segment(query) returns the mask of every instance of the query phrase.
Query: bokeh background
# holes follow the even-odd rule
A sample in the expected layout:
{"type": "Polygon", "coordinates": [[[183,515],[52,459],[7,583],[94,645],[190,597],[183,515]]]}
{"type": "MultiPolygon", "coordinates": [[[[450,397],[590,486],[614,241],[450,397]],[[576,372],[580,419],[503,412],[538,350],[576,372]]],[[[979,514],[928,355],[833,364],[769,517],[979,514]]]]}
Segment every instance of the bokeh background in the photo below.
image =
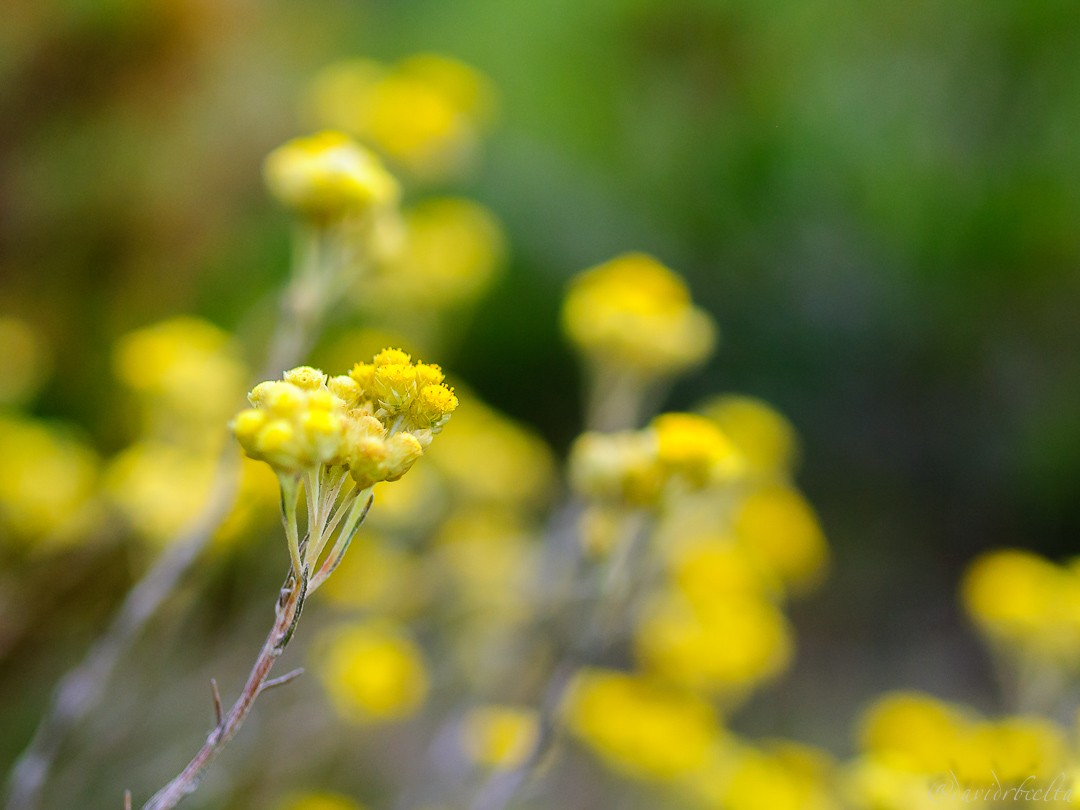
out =
{"type": "MultiPolygon", "coordinates": [[[[697,300],[719,319],[724,345],[707,367],[676,385],[668,405],[683,408],[707,393],[735,391],[762,397],[790,417],[804,441],[800,485],[817,509],[835,555],[827,586],[792,608],[800,649],[793,668],[742,712],[735,724],[748,733],[785,734],[847,754],[852,717],[872,695],[893,687],[919,687],[992,710],[999,698],[989,663],[956,605],[956,583],[967,560],[988,547],[1023,545],[1055,557],[1074,552],[1080,526],[1080,273],[1080,60],[1080,8],[1067,0],[897,5],[689,0],[305,2],[177,0],[7,0],[0,29],[0,312],[32,323],[49,348],[51,374],[25,410],[71,424],[105,456],[126,444],[130,425],[110,382],[111,348],[121,334],[176,313],[194,313],[246,336],[251,312],[269,307],[289,268],[290,222],[263,191],[260,166],[269,149],[307,129],[301,97],[314,75],[334,59],[363,56],[391,61],[421,50],[453,55],[487,73],[498,93],[498,118],[471,172],[445,184],[490,206],[506,227],[508,268],[440,360],[493,405],[532,426],[561,453],[581,427],[578,366],[558,330],[558,307],[569,276],[627,249],[650,251],[686,276],[697,300]]],[[[201,732],[162,708],[204,698],[206,673],[245,672],[282,562],[254,546],[217,565],[169,604],[94,718],[66,748],[56,793],[77,792],[86,807],[113,807],[117,787],[154,738],[176,739],[153,765],[179,761],[201,732]]],[[[70,552],[63,567],[14,555],[0,578],[0,764],[9,763],[26,742],[54,679],[84,651],[149,557],[110,546],[70,552]]],[[[261,778],[251,759],[263,727],[255,720],[223,762],[241,788],[261,778]]],[[[359,758],[343,755],[329,769],[350,774],[359,758]]]]}

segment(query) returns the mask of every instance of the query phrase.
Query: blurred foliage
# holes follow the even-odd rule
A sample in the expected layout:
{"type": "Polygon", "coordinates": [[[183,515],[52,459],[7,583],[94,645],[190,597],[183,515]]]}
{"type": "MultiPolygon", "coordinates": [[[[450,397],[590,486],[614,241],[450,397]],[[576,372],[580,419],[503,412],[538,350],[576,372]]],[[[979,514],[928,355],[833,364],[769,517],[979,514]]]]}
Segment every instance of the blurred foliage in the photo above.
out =
{"type": "MultiPolygon", "coordinates": [[[[836,558],[828,588],[791,610],[802,652],[768,707],[750,699],[746,727],[772,734],[792,732],[845,753],[853,707],[884,687],[920,687],[995,709],[984,656],[966,639],[953,591],[964,562],[985,547],[1022,545],[1056,557],[1072,550],[1080,531],[1080,320],[1074,315],[1080,295],[1080,149],[1080,10],[1071,0],[882,6],[737,0],[619,0],[524,2],[161,0],[7,0],[0,35],[0,399],[58,426],[26,428],[19,416],[3,416],[3,445],[32,441],[67,455],[70,486],[46,494],[81,501],[99,462],[137,441],[164,438],[114,395],[114,348],[123,335],[181,312],[198,314],[240,337],[226,364],[256,363],[289,262],[289,220],[266,198],[259,171],[266,152],[312,125],[307,89],[322,69],[340,59],[377,59],[391,65],[416,52],[447,53],[484,71],[497,93],[491,129],[466,174],[408,179],[404,194],[466,194],[493,211],[504,227],[507,262],[489,298],[462,310],[449,325],[411,320],[413,341],[438,333],[454,351],[441,360],[493,406],[530,425],[560,451],[577,435],[584,396],[558,329],[558,307],[569,276],[627,250],[648,250],[679,270],[722,328],[722,349],[704,370],[676,385],[670,403],[680,408],[719,390],[765,398],[792,419],[802,438],[800,482],[820,514],[836,558]],[[19,366],[18,358],[33,355],[45,373],[19,366]]],[[[23,699],[4,701],[0,764],[18,750],[54,677],[79,656],[150,551],[138,548],[74,549],[62,576],[33,558],[0,575],[0,691],[23,699]],[[27,593],[33,602],[11,606],[9,593],[27,593]]],[[[258,548],[240,544],[198,591],[179,595],[157,629],[190,651],[209,634],[222,647],[262,631],[257,595],[276,586],[277,570],[258,548]],[[245,614],[223,637],[216,618],[229,609],[245,614]]],[[[155,704],[148,686],[167,666],[153,662],[116,688],[116,712],[155,704]]],[[[214,648],[190,661],[190,681],[246,665],[247,653],[214,648]]],[[[359,325],[396,328],[370,315],[329,334],[315,354],[349,353],[359,325]]],[[[757,774],[791,765],[791,753],[752,751],[742,761],[757,774]]],[[[102,720],[79,738],[132,747],[102,720]]],[[[56,518],[55,502],[35,506],[29,521],[56,518]]],[[[239,792],[258,775],[238,767],[233,788],[239,792]]],[[[411,563],[392,554],[374,564],[394,569],[411,563]]],[[[405,755],[410,743],[392,737],[385,751],[405,755]]],[[[779,492],[795,521],[802,507],[779,492]]],[[[326,769],[348,774],[354,758],[326,769]]]]}

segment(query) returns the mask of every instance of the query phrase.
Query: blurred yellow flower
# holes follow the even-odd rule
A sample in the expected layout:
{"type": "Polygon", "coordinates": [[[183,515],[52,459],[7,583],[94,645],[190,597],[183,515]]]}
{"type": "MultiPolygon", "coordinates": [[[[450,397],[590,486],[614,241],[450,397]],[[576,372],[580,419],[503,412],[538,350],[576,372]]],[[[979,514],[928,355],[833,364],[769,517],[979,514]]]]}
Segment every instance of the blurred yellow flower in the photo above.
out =
{"type": "Polygon", "coordinates": [[[316,79],[311,89],[310,104],[314,116],[322,125],[338,128],[368,144],[422,179],[437,179],[457,173],[467,165],[478,145],[480,135],[491,121],[494,93],[486,77],[460,61],[433,54],[419,54],[390,67],[368,60],[343,61],[329,66],[316,79]]]}
{"type": "Polygon", "coordinates": [[[528,509],[542,506],[548,499],[555,484],[555,463],[552,451],[535,432],[484,404],[470,394],[465,406],[456,413],[452,424],[442,435],[430,455],[431,462],[448,480],[455,497],[467,502],[501,504],[528,509]]]}
{"type": "Polygon", "coordinates": [[[275,810],[364,810],[364,806],[351,798],[341,794],[326,792],[314,792],[290,796],[276,806],[275,810]]]}
{"type": "Polygon", "coordinates": [[[839,810],[841,805],[833,794],[833,763],[827,755],[816,749],[790,742],[773,743],[766,748],[743,748],[735,753],[717,802],[711,805],[724,810],[839,810]]]}
{"type": "Polygon", "coordinates": [[[717,423],[734,444],[743,460],[747,474],[759,478],[786,478],[792,473],[798,454],[798,439],[794,429],[787,419],[764,401],[746,396],[726,395],[713,398],[702,406],[702,414],[717,423]]]}
{"type": "Polygon", "coordinates": [[[720,731],[711,704],[698,697],[663,686],[643,677],[610,670],[586,669],[578,673],[567,694],[564,706],[565,720],[571,731],[598,754],[609,766],[628,775],[645,779],[666,780],[679,779],[700,771],[708,765],[712,751],[720,739],[720,731]]]}
{"type": "Polygon", "coordinates": [[[360,305],[375,314],[381,314],[391,307],[394,311],[450,309],[476,301],[490,286],[501,268],[505,251],[505,238],[500,224],[489,210],[469,200],[457,198],[431,198],[418,203],[404,214],[403,230],[397,248],[389,250],[358,290],[360,305]]]}
{"type": "Polygon", "coordinates": [[[0,466],[0,537],[14,537],[40,550],[46,545],[72,543],[93,517],[99,462],[97,454],[87,445],[59,426],[14,415],[0,415],[0,445],[4,454],[4,462],[0,466]]]}
{"type": "Polygon", "coordinates": [[[248,372],[231,335],[210,323],[194,317],[178,316],[131,332],[118,339],[113,352],[113,370],[118,380],[137,395],[143,411],[145,437],[183,444],[190,452],[194,447],[211,452],[215,452],[224,437],[220,427],[242,398],[248,372]]]}
{"type": "Polygon", "coordinates": [[[703,603],[695,604],[677,594],[660,594],[649,604],[635,632],[635,648],[642,663],[649,671],[678,685],[736,698],[760,681],[777,674],[787,666],[792,654],[792,634],[786,619],[777,606],[764,598],[719,592],[714,594],[703,603]]]}
{"type": "Polygon", "coordinates": [[[156,543],[162,543],[173,537],[199,513],[209,497],[215,469],[215,458],[202,454],[194,454],[182,447],[149,439],[131,445],[109,461],[104,474],[104,488],[110,501],[142,536],[156,543]]]}
{"type": "Polygon", "coordinates": [[[506,769],[518,767],[531,755],[537,743],[539,734],[539,718],[535,710],[525,707],[502,705],[488,705],[471,709],[465,716],[462,726],[462,744],[471,761],[479,765],[495,769],[506,769]]]}
{"type": "Polygon", "coordinates": [[[665,471],[659,461],[656,435],[650,431],[623,431],[614,433],[588,432],[578,437],[571,448],[568,464],[571,484],[579,494],[593,501],[614,506],[653,506],[658,503],[666,480],[665,471]]]}
{"type": "Polygon", "coordinates": [[[683,477],[695,486],[703,486],[710,482],[727,480],[742,469],[742,459],[731,440],[712,422],[701,416],[685,413],[665,413],[654,418],[650,425],[657,438],[657,459],[666,469],[683,477]]]}
{"type": "Polygon", "coordinates": [[[1021,655],[1032,655],[1074,667],[1080,651],[1080,572],[1057,565],[1031,552],[1020,550],[1002,550],[987,553],[975,560],[966,572],[961,587],[961,599],[968,614],[986,637],[1021,655]]]}
{"type": "Polygon", "coordinates": [[[862,749],[878,756],[889,766],[904,770],[933,774],[944,774],[948,772],[968,720],[959,709],[929,696],[912,692],[896,692],[882,696],[867,709],[859,724],[858,736],[862,749]]]}
{"type": "Polygon", "coordinates": [[[26,321],[12,317],[0,316],[0,346],[3,350],[0,354],[0,405],[24,403],[33,397],[48,377],[52,366],[52,359],[48,348],[38,332],[26,321]]]}
{"type": "Polygon", "coordinates": [[[268,187],[278,201],[298,214],[321,222],[360,215],[396,205],[401,192],[397,182],[375,155],[341,132],[325,131],[314,135],[292,140],[274,150],[266,159],[265,176],[268,187]]]}
{"type": "Polygon", "coordinates": [[[420,707],[428,692],[428,679],[420,651],[403,628],[388,622],[374,621],[344,625],[327,632],[316,646],[314,666],[336,711],[345,719],[359,723],[391,721],[409,716],[420,707]]]}
{"type": "Polygon", "coordinates": [[[563,307],[562,318],[564,331],[575,346],[596,364],[606,364],[647,379],[673,376],[704,361],[716,344],[716,328],[710,315],[692,304],[688,290],[680,277],[652,257],[632,252],[585,271],[571,281],[563,307]]]}
{"type": "Polygon", "coordinates": [[[824,576],[828,562],[828,546],[815,514],[809,504],[795,489],[781,484],[768,484],[752,489],[736,507],[733,524],[735,538],[768,569],[772,571],[788,589],[802,591],[817,585],[824,576]]]}

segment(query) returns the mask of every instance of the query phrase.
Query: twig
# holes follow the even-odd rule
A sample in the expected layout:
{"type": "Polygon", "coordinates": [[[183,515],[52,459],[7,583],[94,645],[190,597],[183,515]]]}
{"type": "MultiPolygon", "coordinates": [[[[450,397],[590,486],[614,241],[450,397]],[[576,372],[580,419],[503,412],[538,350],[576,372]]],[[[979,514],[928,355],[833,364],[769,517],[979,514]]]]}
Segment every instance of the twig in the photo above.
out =
{"type": "Polygon", "coordinates": [[[124,797],[124,810],[132,810],[132,795],[130,790],[125,790],[124,797]]]}
{"type": "Polygon", "coordinates": [[[222,701],[216,679],[212,678],[210,680],[215,717],[215,725],[220,725],[222,721],[223,715],[222,701]]]}
{"type": "Polygon", "coordinates": [[[305,580],[295,578],[291,573],[278,598],[275,622],[257,658],[242,692],[225,717],[212,730],[202,747],[181,773],[143,805],[142,810],[172,810],[187,796],[196,790],[206,769],[220,751],[238,731],[259,695],[266,689],[294,680],[303,670],[298,670],[276,679],[268,679],[269,672],[289,641],[303,607],[307,584],[305,580]]]}
{"type": "Polygon", "coordinates": [[[302,668],[298,668],[284,675],[265,681],[260,688],[260,694],[270,689],[288,684],[299,677],[306,671],[302,668]]]}

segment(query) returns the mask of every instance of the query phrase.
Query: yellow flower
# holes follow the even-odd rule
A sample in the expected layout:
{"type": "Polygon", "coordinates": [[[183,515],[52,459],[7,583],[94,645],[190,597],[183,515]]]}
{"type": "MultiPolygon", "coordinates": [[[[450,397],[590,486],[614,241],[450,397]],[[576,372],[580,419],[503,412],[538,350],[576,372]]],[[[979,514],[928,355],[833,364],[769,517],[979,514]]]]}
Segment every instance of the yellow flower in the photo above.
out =
{"type": "Polygon", "coordinates": [[[275,810],[364,810],[363,806],[349,797],[340,794],[324,792],[299,794],[291,796],[276,806],[275,810]]]}
{"type": "Polygon", "coordinates": [[[395,206],[400,195],[397,181],[389,174],[375,155],[341,132],[325,131],[314,135],[289,141],[269,154],[265,166],[266,182],[271,192],[282,204],[303,216],[321,221],[364,214],[369,211],[395,206]]]}
{"type": "Polygon", "coordinates": [[[454,412],[453,425],[441,434],[439,442],[433,446],[430,457],[432,463],[447,480],[454,496],[465,501],[495,505],[500,504],[528,509],[541,506],[548,500],[555,483],[555,463],[552,451],[535,432],[478,401],[473,395],[468,395],[466,406],[454,412]]]}
{"type": "Polygon", "coordinates": [[[798,455],[798,440],[794,429],[785,417],[763,401],[747,396],[726,395],[715,398],[706,403],[702,410],[705,416],[716,422],[734,444],[743,460],[747,472],[754,477],[767,478],[785,478],[791,474],[798,455]]]}
{"type": "Polygon", "coordinates": [[[3,462],[0,466],[0,537],[9,536],[36,543],[69,543],[77,539],[93,509],[99,462],[96,453],[87,445],[59,427],[22,417],[0,416],[0,446],[3,450],[3,462]]]}
{"type": "Polygon", "coordinates": [[[125,334],[117,343],[113,351],[113,370],[120,382],[136,394],[143,411],[143,438],[165,441],[210,454],[218,452],[222,435],[220,426],[242,397],[248,372],[231,335],[210,323],[194,317],[179,316],[125,334]]]}
{"type": "Polygon", "coordinates": [[[370,621],[340,627],[326,633],[317,648],[316,668],[333,706],[344,719],[361,723],[391,721],[407,717],[420,707],[428,691],[428,680],[420,651],[403,629],[387,622],[370,621]]]}
{"type": "Polygon", "coordinates": [[[669,470],[682,476],[695,486],[702,486],[713,481],[728,479],[742,469],[742,459],[731,440],[714,424],[703,417],[685,413],[664,413],[652,420],[651,427],[657,438],[657,457],[660,463],[669,470]]]}
{"type": "Polygon", "coordinates": [[[662,594],[650,604],[635,633],[635,648],[642,663],[650,671],[679,685],[732,697],[740,697],[755,684],[782,671],[789,663],[792,652],[792,634],[783,613],[767,599],[746,595],[717,593],[703,603],[694,604],[676,594],[662,594]]]}
{"type": "Polygon", "coordinates": [[[434,179],[455,173],[464,166],[477,146],[480,132],[490,120],[493,94],[488,80],[472,68],[456,60],[431,54],[413,56],[390,68],[367,60],[346,61],[329,66],[314,82],[311,97],[314,115],[324,124],[342,129],[377,149],[421,178],[434,179]]]}
{"type": "Polygon", "coordinates": [[[624,255],[582,273],[571,282],[563,308],[563,327],[570,340],[591,360],[629,371],[646,378],[673,376],[704,361],[713,350],[716,340],[716,330],[711,316],[693,305],[685,285],[677,275],[650,256],[635,253],[624,255]]]}
{"type": "Polygon", "coordinates": [[[501,267],[505,251],[503,231],[492,213],[480,205],[465,199],[439,198],[422,201],[406,212],[400,244],[377,265],[373,277],[365,278],[360,303],[375,315],[389,308],[396,312],[405,309],[430,311],[456,307],[475,301],[487,290],[501,267]]]}
{"type": "Polygon", "coordinates": [[[1014,651],[1073,665],[1080,648],[1080,573],[1055,564],[1033,553],[1021,550],[1004,550],[987,553],[974,561],[966,573],[961,588],[961,596],[965,609],[982,632],[990,639],[1014,651]]]}
{"type": "Polygon", "coordinates": [[[969,720],[956,708],[921,693],[897,692],[880,697],[865,713],[860,723],[859,738],[862,749],[877,756],[891,767],[903,770],[938,775],[948,773],[953,764],[969,720]]]}
{"type": "Polygon", "coordinates": [[[737,505],[734,518],[733,531],[737,540],[788,588],[795,591],[804,591],[818,584],[824,576],[828,561],[828,546],[812,508],[798,492],[788,486],[780,484],[768,484],[751,490],[737,505]]]}
{"type": "Polygon", "coordinates": [[[462,727],[462,744],[469,758],[478,765],[495,769],[510,769],[521,765],[532,753],[537,743],[539,734],[539,718],[535,711],[526,707],[495,705],[473,708],[465,716],[462,727]]]}
{"type": "Polygon", "coordinates": [[[788,742],[771,743],[766,749],[744,748],[734,754],[715,806],[727,810],[839,810],[840,806],[832,794],[833,764],[826,754],[810,747],[788,742]]]}
{"type": "Polygon", "coordinates": [[[564,707],[566,723],[575,735],[594,750],[609,766],[628,775],[644,779],[667,780],[678,779],[699,772],[708,765],[713,748],[719,742],[720,732],[711,706],[700,698],[659,685],[648,679],[616,671],[587,668],[578,673],[567,694],[564,707]]]}
{"type": "Polygon", "coordinates": [[[184,448],[152,440],[134,443],[111,459],[105,472],[104,483],[109,499],[141,536],[159,545],[174,536],[199,514],[209,497],[215,469],[215,457],[202,454],[194,454],[184,448]]]}

